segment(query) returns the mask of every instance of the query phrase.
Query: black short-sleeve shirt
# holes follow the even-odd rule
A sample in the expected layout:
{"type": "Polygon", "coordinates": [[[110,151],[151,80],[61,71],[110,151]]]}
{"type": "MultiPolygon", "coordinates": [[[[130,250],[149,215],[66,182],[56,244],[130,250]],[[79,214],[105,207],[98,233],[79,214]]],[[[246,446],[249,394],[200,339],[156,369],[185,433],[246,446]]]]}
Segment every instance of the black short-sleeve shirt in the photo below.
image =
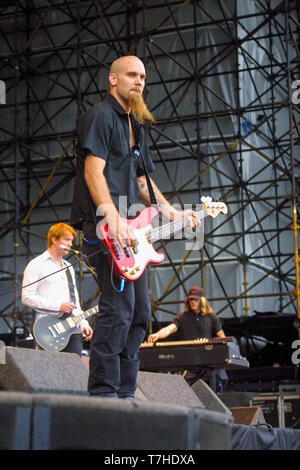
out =
{"type": "Polygon", "coordinates": [[[220,320],[215,313],[208,313],[204,315],[197,314],[191,311],[187,311],[176,315],[173,321],[176,325],[180,334],[181,338],[184,340],[192,340],[200,338],[211,338],[216,337],[217,333],[222,329],[222,325],[220,320]]]}
{"type": "Polygon", "coordinates": [[[90,197],[89,192],[84,180],[84,159],[90,153],[106,161],[104,173],[114,204],[120,210],[120,197],[123,202],[121,216],[126,217],[125,211],[133,205],[141,204],[137,182],[137,177],[145,174],[141,153],[148,172],[151,173],[155,168],[150,155],[147,137],[147,128],[141,125],[131,117],[132,128],[135,136],[136,145],[135,149],[130,149],[130,141],[128,115],[113,96],[109,94],[103,102],[97,104],[91,108],[79,119],[77,131],[78,141],[77,151],[78,155],[73,202],[72,206],[71,223],[77,228],[81,228],[82,222],[93,222],[96,208],[90,197]]]}

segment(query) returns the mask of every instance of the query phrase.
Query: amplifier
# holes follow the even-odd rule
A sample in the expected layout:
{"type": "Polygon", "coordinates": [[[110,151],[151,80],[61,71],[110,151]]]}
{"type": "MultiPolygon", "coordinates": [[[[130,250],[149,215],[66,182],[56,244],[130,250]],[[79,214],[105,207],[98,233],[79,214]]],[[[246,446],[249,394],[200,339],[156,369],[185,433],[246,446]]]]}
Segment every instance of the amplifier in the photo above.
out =
{"type": "Polygon", "coordinates": [[[256,406],[261,408],[263,415],[265,419],[266,423],[271,425],[274,427],[283,427],[282,418],[281,399],[279,395],[274,395],[270,396],[259,396],[253,397],[250,401],[250,406],[256,406]]]}
{"type": "Polygon", "coordinates": [[[283,397],[283,401],[284,423],[284,427],[288,428],[299,429],[300,429],[300,397],[299,395],[295,396],[289,395],[283,397]]]}
{"type": "Polygon", "coordinates": [[[250,406],[259,406],[263,413],[266,423],[276,427],[292,429],[300,429],[300,395],[285,395],[275,394],[273,395],[265,395],[253,397],[250,401],[250,406]]]}

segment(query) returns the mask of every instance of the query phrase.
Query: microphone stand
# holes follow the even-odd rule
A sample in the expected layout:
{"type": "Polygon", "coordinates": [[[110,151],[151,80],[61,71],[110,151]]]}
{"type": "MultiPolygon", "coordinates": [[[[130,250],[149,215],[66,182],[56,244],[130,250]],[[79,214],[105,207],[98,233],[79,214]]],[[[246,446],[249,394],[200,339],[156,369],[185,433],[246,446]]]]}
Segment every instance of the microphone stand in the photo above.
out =
{"type": "Polygon", "coordinates": [[[90,267],[79,258],[78,255],[73,253],[74,258],[89,271],[96,277],[96,272],[90,267]]]}
{"type": "Polygon", "coordinates": [[[61,244],[59,248],[62,250],[68,251],[76,260],[77,261],[95,276],[96,280],[97,279],[97,275],[93,269],[85,263],[82,261],[81,257],[85,256],[85,255],[82,251],[76,250],[73,249],[75,248],[69,248],[61,244]],[[77,256],[80,255],[80,258],[77,256]]]}
{"type": "Polygon", "coordinates": [[[88,270],[97,278],[96,273],[92,268],[82,261],[81,257],[85,256],[84,253],[78,250],[76,250],[72,248],[64,247],[66,246],[62,245],[60,247],[61,250],[64,250],[70,253],[76,260],[77,261],[88,270]],[[80,255],[80,258],[77,256],[80,255]]]}

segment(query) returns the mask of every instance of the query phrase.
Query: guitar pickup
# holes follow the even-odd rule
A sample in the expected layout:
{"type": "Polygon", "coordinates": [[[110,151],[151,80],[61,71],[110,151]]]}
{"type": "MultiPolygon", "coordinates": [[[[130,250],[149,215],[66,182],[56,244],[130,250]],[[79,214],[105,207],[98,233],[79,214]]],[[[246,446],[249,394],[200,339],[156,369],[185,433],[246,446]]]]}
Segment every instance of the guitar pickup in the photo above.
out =
{"type": "Polygon", "coordinates": [[[122,259],[124,257],[122,251],[120,244],[116,241],[115,240],[112,244],[112,247],[115,254],[118,260],[122,259]]]}
{"type": "Polygon", "coordinates": [[[57,336],[53,330],[51,326],[48,327],[48,328],[50,332],[54,338],[57,336]]]}
{"type": "Polygon", "coordinates": [[[74,316],[72,319],[72,317],[68,317],[66,320],[66,323],[67,321],[69,327],[72,328],[76,327],[77,326],[74,320],[74,316]]]}
{"type": "Polygon", "coordinates": [[[132,250],[134,254],[138,254],[138,245],[139,243],[137,239],[136,242],[136,246],[132,248],[132,250]]]}
{"type": "Polygon", "coordinates": [[[54,328],[59,335],[64,333],[65,332],[65,328],[61,322],[59,322],[53,325],[54,327],[54,328]]]}
{"type": "Polygon", "coordinates": [[[131,255],[130,251],[127,245],[126,247],[125,245],[124,250],[124,251],[127,257],[130,257],[131,255]]]}
{"type": "Polygon", "coordinates": [[[129,248],[125,241],[126,240],[123,240],[124,246],[123,245],[123,249],[125,253],[125,254],[128,258],[131,257],[131,253],[129,248]]]}

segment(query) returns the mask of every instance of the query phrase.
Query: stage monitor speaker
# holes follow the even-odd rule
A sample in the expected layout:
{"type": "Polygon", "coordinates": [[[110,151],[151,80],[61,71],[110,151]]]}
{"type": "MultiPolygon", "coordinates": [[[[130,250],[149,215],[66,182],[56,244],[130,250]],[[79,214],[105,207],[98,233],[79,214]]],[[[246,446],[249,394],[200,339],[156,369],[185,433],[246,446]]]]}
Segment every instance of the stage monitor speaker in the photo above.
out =
{"type": "Polygon", "coordinates": [[[231,416],[231,411],[226,406],[208,385],[202,380],[198,379],[191,387],[192,390],[201,402],[205,408],[209,410],[219,412],[231,416]]]}
{"type": "MultiPolygon", "coordinates": [[[[139,371],[137,381],[136,398],[140,400],[145,401],[171,405],[205,408],[203,404],[184,379],[184,378],[176,374],[172,374],[148,372],[139,371]]],[[[89,358],[85,357],[81,359],[88,370],[89,367],[89,358]]]]}
{"type": "Polygon", "coordinates": [[[88,371],[80,359],[79,355],[60,352],[60,353],[14,347],[5,347],[5,364],[0,366],[0,390],[25,392],[50,393],[87,394],[88,371]]]}
{"type": "MultiPolygon", "coordinates": [[[[114,450],[173,450],[231,450],[231,422],[228,416],[203,409],[127,400],[104,399],[96,397],[56,394],[9,392],[2,391],[0,395],[0,449],[56,450],[108,450],[106,463],[123,463],[110,460],[114,457],[114,450]]],[[[172,452],[167,455],[164,464],[193,463],[180,460],[169,460],[172,456],[172,452]]],[[[157,464],[160,462],[154,456],[152,462],[146,454],[146,464],[157,464]]],[[[125,459],[124,463],[128,466],[129,460],[125,459]]]]}
{"type": "Polygon", "coordinates": [[[250,406],[246,407],[236,407],[230,408],[233,418],[235,424],[252,425],[262,424],[266,424],[266,422],[262,411],[260,407],[258,406],[250,406]]]}
{"type": "MultiPolygon", "coordinates": [[[[0,366],[0,390],[39,393],[58,393],[87,395],[88,369],[77,354],[52,352],[11,347],[6,347],[6,364],[0,366]]],[[[140,400],[170,405],[203,408],[213,411],[230,414],[228,410],[212,390],[201,380],[197,381],[191,388],[180,375],[146,372],[138,372],[138,378],[136,396],[140,400]]]]}
{"type": "Polygon", "coordinates": [[[164,404],[181,406],[205,408],[204,404],[201,401],[187,383],[184,378],[178,375],[161,373],[147,372],[140,372],[138,374],[136,397],[142,400],[164,404]]]}

